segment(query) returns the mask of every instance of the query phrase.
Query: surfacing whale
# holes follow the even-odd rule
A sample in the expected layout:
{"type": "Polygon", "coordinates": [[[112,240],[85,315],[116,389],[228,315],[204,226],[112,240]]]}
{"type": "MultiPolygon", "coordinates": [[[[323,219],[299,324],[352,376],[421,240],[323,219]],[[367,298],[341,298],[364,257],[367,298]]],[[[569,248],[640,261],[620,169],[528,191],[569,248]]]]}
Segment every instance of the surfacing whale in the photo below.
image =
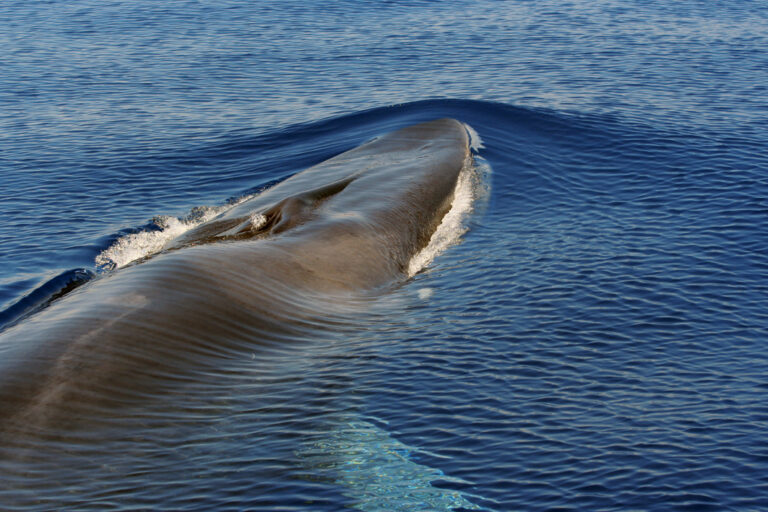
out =
{"type": "Polygon", "coordinates": [[[144,396],[155,396],[184,376],[183,368],[201,372],[221,358],[248,347],[281,343],[292,338],[309,336],[335,313],[355,303],[352,298],[406,278],[409,260],[425,246],[450,206],[458,176],[471,159],[466,130],[457,120],[442,119],[397,130],[303,171],[169,243],[162,253],[94,280],[57,301],[43,311],[0,334],[0,434],[88,420],[99,410],[144,396]]]}

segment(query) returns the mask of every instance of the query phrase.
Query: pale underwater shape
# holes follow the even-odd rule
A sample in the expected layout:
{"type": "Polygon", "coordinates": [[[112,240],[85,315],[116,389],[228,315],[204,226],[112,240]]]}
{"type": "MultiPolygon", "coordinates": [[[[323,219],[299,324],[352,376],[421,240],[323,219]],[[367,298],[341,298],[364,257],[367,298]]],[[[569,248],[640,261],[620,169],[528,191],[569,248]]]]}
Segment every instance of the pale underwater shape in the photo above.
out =
{"type": "Polygon", "coordinates": [[[355,501],[354,508],[366,512],[378,512],[449,511],[459,508],[475,510],[481,509],[458,491],[436,487],[431,484],[436,480],[459,482],[463,481],[447,476],[440,470],[413,461],[420,451],[404,444],[371,422],[356,418],[342,423],[331,432],[328,437],[307,448],[299,454],[313,473],[323,474],[331,471],[335,483],[343,487],[345,495],[355,501]]]}

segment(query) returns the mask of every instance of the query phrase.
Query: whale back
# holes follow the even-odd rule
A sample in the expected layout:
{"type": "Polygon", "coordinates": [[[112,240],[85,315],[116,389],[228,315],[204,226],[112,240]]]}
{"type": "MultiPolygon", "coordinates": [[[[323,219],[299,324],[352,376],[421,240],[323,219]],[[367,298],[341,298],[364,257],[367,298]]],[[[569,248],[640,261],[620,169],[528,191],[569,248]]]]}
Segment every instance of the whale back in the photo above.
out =
{"type": "Polygon", "coordinates": [[[364,294],[405,277],[408,260],[425,245],[449,207],[458,176],[470,156],[464,126],[453,120],[439,120],[398,130],[303,171],[171,243],[163,253],[94,280],[57,301],[43,311],[0,334],[0,431],[55,423],[60,429],[65,421],[81,422],[100,415],[99,411],[157,393],[194,371],[215,368],[224,359],[260,346],[274,346],[315,336],[318,327],[365,306],[364,294]]]}

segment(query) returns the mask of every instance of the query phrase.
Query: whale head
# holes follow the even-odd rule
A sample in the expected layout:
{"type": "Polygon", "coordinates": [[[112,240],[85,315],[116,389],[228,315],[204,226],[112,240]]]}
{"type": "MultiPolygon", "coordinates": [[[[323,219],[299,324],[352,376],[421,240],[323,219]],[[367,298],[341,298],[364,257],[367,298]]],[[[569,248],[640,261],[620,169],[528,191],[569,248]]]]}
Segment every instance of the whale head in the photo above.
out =
{"type": "Polygon", "coordinates": [[[323,276],[330,281],[364,288],[381,284],[405,273],[411,257],[427,244],[431,235],[450,206],[459,174],[470,162],[469,140],[464,124],[452,119],[441,119],[404,128],[382,136],[295,175],[216,218],[186,233],[168,245],[173,249],[224,241],[252,242],[246,247],[260,252],[279,251],[281,262],[290,261],[295,268],[309,269],[313,276],[323,276]]]}

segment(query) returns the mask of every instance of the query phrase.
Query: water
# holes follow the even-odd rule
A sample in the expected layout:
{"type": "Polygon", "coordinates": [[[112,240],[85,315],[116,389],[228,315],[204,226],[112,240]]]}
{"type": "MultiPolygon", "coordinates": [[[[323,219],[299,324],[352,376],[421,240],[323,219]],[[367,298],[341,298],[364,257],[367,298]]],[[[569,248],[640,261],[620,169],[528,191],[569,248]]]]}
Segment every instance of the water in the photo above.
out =
{"type": "Polygon", "coordinates": [[[763,347],[768,334],[768,94],[768,9],[763,3],[686,1],[665,5],[626,1],[572,2],[221,2],[77,2],[4,2],[0,8],[0,216],[0,320],[7,326],[65,289],[101,272],[96,259],[126,234],[157,230],[153,217],[193,219],[389,130],[438,117],[454,117],[474,128],[482,141],[477,162],[487,167],[488,195],[476,201],[463,240],[436,257],[426,270],[335,320],[337,326],[271,350],[225,353],[219,366],[177,376],[180,382],[77,431],[48,432],[18,446],[24,461],[0,460],[2,508],[337,510],[346,506],[363,510],[762,510],[768,508],[768,358],[763,347]]]}

